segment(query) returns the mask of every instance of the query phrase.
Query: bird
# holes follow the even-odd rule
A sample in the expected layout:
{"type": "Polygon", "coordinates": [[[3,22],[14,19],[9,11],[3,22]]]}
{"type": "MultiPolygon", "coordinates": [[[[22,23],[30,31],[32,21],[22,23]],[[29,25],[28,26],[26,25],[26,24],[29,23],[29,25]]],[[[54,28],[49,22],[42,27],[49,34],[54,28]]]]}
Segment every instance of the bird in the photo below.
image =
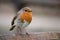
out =
{"type": "Polygon", "coordinates": [[[12,27],[8,30],[11,31],[16,27],[17,27],[20,33],[21,34],[25,34],[29,35],[29,34],[26,30],[25,28],[31,23],[32,19],[32,12],[31,8],[27,7],[25,7],[23,8],[17,12],[17,13],[13,18],[11,23],[12,27]],[[15,21],[16,19],[16,23],[15,25],[15,21]]]}

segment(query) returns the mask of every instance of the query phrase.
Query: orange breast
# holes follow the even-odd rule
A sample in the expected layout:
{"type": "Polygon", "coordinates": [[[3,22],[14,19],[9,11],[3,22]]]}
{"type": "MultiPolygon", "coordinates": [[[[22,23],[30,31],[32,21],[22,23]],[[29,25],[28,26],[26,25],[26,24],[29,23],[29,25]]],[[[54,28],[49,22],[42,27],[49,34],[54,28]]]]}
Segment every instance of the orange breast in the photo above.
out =
{"type": "Polygon", "coordinates": [[[25,20],[30,23],[32,20],[32,13],[23,13],[21,17],[20,18],[22,22],[25,20]]]}

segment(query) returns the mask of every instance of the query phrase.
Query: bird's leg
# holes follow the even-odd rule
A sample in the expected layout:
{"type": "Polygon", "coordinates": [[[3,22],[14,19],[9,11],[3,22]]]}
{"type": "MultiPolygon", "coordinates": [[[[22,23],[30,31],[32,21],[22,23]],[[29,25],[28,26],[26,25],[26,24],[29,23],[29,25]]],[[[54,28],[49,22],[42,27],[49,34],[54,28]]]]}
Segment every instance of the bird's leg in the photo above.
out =
{"type": "Polygon", "coordinates": [[[23,33],[22,28],[18,27],[17,30],[18,35],[24,36],[23,35],[23,33]]]}
{"type": "Polygon", "coordinates": [[[25,32],[28,37],[29,35],[29,34],[24,27],[24,32],[25,32]]]}
{"type": "Polygon", "coordinates": [[[23,35],[23,32],[21,28],[20,27],[19,33],[20,31],[20,35],[23,35]]]}
{"type": "Polygon", "coordinates": [[[22,28],[18,27],[17,29],[17,33],[22,36],[24,36],[25,33],[27,36],[29,36],[29,33],[25,31],[27,30],[24,28],[22,28]]]}
{"type": "Polygon", "coordinates": [[[20,32],[20,27],[17,27],[17,33],[19,36],[20,32]]]}

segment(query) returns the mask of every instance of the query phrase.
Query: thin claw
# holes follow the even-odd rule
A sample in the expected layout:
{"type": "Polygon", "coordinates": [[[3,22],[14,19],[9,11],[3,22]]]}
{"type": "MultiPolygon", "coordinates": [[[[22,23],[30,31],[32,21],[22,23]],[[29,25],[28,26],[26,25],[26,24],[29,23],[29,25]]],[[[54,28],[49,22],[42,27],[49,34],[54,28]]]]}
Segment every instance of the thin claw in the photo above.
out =
{"type": "Polygon", "coordinates": [[[26,31],[26,35],[29,37],[30,36],[26,31]]]}
{"type": "Polygon", "coordinates": [[[18,34],[22,37],[24,37],[24,34],[18,34]]]}

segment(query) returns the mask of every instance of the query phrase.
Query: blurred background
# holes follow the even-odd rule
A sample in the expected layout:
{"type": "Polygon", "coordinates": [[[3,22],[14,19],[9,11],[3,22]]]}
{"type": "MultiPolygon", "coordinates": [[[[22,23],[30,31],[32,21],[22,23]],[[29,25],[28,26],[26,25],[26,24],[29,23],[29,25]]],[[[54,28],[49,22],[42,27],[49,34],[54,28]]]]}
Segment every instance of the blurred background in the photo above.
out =
{"type": "Polygon", "coordinates": [[[14,33],[15,31],[14,32],[15,28],[14,30],[10,32],[9,30],[11,27],[11,22],[16,13],[22,8],[26,6],[30,7],[32,9],[33,15],[33,19],[31,23],[27,28],[26,26],[26,30],[28,30],[30,32],[60,32],[60,0],[0,0],[0,34],[5,33],[5,34],[10,33],[14,33]]]}

